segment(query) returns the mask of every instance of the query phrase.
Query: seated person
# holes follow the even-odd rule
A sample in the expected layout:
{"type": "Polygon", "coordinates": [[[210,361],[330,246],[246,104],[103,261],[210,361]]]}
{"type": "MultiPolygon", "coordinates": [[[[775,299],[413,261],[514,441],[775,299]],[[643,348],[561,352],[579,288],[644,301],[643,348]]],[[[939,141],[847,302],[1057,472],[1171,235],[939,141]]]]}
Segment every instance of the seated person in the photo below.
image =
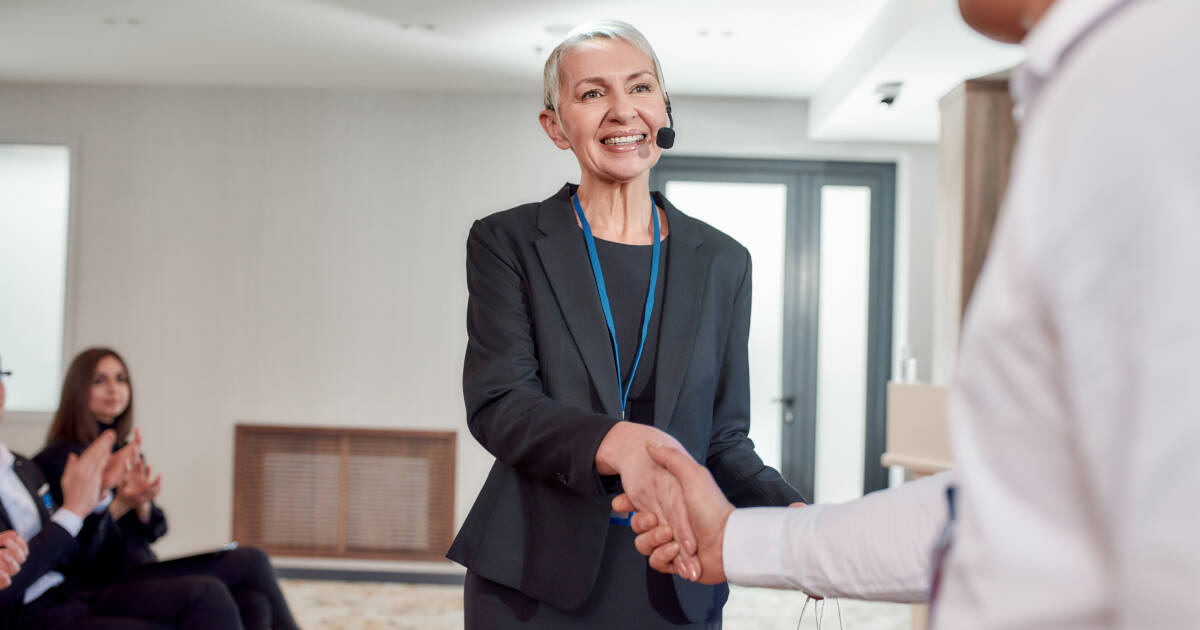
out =
{"type": "MultiPolygon", "coordinates": [[[[109,584],[117,582],[137,582],[177,575],[209,575],[220,579],[230,591],[239,608],[245,627],[249,629],[293,629],[297,627],[266,554],[257,548],[245,547],[159,562],[149,545],[167,532],[165,515],[153,502],[161,487],[161,476],[155,477],[140,456],[133,464],[123,483],[117,486],[108,513],[118,526],[110,536],[121,544],[108,544],[101,560],[90,567],[86,580],[92,584],[109,584]]],[[[81,353],[73,360],[65,378],[59,407],[49,433],[47,445],[34,459],[50,478],[56,478],[71,454],[81,452],[106,430],[115,431],[119,447],[133,436],[133,443],[140,444],[140,434],[134,428],[132,383],[126,364],[115,351],[105,348],[92,348],[81,353]]],[[[57,484],[50,482],[52,496],[60,496],[57,484]]]]}
{"type": "MultiPolygon", "coordinates": [[[[0,534],[1,555],[19,561],[16,572],[6,565],[7,586],[0,590],[0,629],[147,630],[174,628],[193,630],[241,629],[236,607],[224,585],[214,578],[197,576],[172,578],[146,584],[83,588],[77,577],[114,526],[104,507],[112,496],[101,489],[119,483],[136,452],[135,447],[112,452],[116,435],[107,430],[87,449],[69,457],[57,482],[64,498],[60,507],[50,496],[41,470],[32,462],[0,445],[0,530],[14,530],[0,534]]],[[[0,381],[0,419],[3,414],[5,387],[0,381]]]]}

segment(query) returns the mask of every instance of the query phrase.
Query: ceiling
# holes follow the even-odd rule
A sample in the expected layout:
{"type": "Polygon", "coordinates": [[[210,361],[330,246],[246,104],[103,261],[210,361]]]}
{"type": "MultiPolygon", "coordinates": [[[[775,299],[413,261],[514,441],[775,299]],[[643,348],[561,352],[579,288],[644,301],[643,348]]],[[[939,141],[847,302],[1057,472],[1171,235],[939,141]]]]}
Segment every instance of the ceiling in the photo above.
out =
{"type": "Polygon", "coordinates": [[[809,129],[817,139],[936,141],[937,133],[936,99],[960,80],[1011,66],[1020,59],[1019,49],[989,42],[960,24],[953,0],[740,0],[735,11],[728,1],[606,0],[21,0],[0,0],[0,80],[526,92],[536,96],[545,55],[574,24],[612,16],[636,24],[654,45],[662,61],[669,91],[678,94],[810,99],[813,105],[809,129]],[[882,80],[905,82],[894,108],[879,109],[874,87],[882,80]]]}

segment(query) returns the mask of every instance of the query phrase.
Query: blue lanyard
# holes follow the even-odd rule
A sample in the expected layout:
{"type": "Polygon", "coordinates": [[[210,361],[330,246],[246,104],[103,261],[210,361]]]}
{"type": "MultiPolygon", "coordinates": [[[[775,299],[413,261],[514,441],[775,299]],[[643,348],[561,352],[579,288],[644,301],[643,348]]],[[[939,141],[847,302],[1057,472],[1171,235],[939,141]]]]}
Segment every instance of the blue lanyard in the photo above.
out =
{"type": "Polygon", "coordinates": [[[634,363],[627,381],[622,380],[618,342],[603,273],[596,249],[593,235],[580,203],[577,194],[572,199],[574,208],[583,230],[586,244],[601,304],[611,340],[617,372],[618,392],[621,409],[621,419],[625,418],[627,398],[640,362],[648,332],[653,307],[659,268],[660,250],[660,227],[657,207],[651,197],[654,233],[649,288],[645,303],[641,335],[634,363]]]}

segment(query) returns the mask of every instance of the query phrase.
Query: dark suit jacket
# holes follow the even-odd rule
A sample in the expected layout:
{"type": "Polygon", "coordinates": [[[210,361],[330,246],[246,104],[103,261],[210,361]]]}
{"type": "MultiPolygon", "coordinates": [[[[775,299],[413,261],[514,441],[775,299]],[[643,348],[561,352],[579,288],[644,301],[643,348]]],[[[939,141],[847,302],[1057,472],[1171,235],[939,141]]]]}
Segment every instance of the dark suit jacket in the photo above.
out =
{"type": "MultiPolygon", "coordinates": [[[[22,609],[25,590],[44,574],[52,570],[63,572],[67,585],[73,584],[73,577],[104,544],[105,537],[113,523],[106,513],[86,518],[78,537],[74,537],[52,519],[51,509],[58,509],[57,501],[48,506],[44,502],[46,480],[41,470],[31,461],[14,453],[14,469],[37,506],[42,525],[41,531],[28,541],[29,555],[9,587],[0,591],[0,628],[10,628],[22,609]]],[[[13,529],[9,516],[0,503],[0,531],[13,529]]]]}
{"type": "MultiPolygon", "coordinates": [[[[552,198],[495,214],[473,224],[467,244],[468,340],[464,369],[464,391],[469,429],[497,460],[447,556],[484,577],[560,609],[571,610],[584,604],[598,575],[608,523],[612,487],[599,477],[594,466],[595,451],[620,414],[613,354],[584,241],[569,200],[577,187],[568,184],[552,198]]],[[[671,237],[656,371],[655,426],[675,436],[698,461],[705,463],[730,501],[739,506],[786,505],[803,497],[759,458],[747,436],[749,421],[748,337],[751,297],[750,257],[746,249],[725,234],[678,211],[657,192],[655,202],[665,211],[671,237]]],[[[677,580],[680,588],[707,588],[677,580]]]]}

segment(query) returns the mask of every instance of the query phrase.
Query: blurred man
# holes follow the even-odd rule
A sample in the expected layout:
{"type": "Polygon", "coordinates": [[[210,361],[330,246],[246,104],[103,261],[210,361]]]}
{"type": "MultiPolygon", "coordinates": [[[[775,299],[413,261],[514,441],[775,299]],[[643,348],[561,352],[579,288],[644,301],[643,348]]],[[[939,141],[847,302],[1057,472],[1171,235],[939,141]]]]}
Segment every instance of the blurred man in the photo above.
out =
{"type": "MultiPolygon", "coordinates": [[[[28,546],[25,540],[21,538],[19,534],[11,529],[0,532],[0,589],[4,589],[11,585],[13,576],[17,574],[28,555],[28,546]]],[[[0,370],[0,421],[2,423],[6,398],[6,390],[2,380],[5,373],[0,370]]]]}
{"type": "MultiPolygon", "coordinates": [[[[701,544],[702,579],[802,589],[816,595],[899,601],[932,601],[936,628],[1088,629],[1093,628],[1200,628],[1200,600],[1193,592],[1200,579],[1200,386],[1200,296],[1195,276],[1200,267],[1200,89],[1194,78],[1200,54],[1200,4],[1193,0],[959,0],[964,19],[984,34],[1025,45],[1027,60],[1011,81],[1021,130],[1010,183],[989,255],[964,322],[960,356],[949,408],[956,470],[844,504],[796,509],[731,510],[700,468],[685,456],[651,447],[652,455],[681,479],[701,544]]],[[[651,514],[635,519],[639,550],[651,556],[651,566],[666,571],[674,550],[651,514]]]]}

